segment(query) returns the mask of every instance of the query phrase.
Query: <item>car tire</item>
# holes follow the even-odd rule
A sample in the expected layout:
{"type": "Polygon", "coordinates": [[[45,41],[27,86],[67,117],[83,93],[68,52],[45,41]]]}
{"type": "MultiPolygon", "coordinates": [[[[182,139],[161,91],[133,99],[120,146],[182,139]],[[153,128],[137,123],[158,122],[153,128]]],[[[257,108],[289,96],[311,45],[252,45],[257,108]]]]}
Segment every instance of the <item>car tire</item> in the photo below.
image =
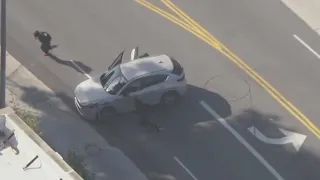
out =
{"type": "Polygon", "coordinates": [[[169,92],[164,93],[161,98],[160,104],[164,106],[171,106],[175,104],[178,100],[180,96],[179,95],[177,92],[173,91],[169,91],[169,92]]]}
{"type": "Polygon", "coordinates": [[[97,114],[97,118],[95,118],[99,121],[107,120],[109,118],[115,115],[116,113],[115,109],[112,107],[106,107],[102,108],[97,114]]]}

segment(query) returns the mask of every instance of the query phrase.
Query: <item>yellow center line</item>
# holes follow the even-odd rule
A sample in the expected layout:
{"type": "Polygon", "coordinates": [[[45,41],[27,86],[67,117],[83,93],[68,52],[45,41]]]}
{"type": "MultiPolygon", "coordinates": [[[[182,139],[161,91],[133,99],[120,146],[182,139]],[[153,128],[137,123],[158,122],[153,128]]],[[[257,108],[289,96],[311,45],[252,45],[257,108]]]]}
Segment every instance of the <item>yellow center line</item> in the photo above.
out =
{"type": "Polygon", "coordinates": [[[194,27],[199,28],[203,33],[216,42],[219,43],[222,48],[225,52],[221,52],[227,56],[235,63],[243,69],[254,79],[259,82],[259,84],[263,86],[278,102],[294,116],[306,126],[310,130],[316,135],[320,138],[320,132],[319,128],[314,125],[309,119],[290,102],[285,98],[269,83],[258,74],[251,68],[242,60],[237,56],[233,53],[225,46],[215,38],[213,36],[194,20],[175,5],[169,0],[162,0],[162,2],[175,12],[179,17],[188,22],[194,27]]]}
{"type": "Polygon", "coordinates": [[[192,19],[187,15],[180,9],[176,6],[169,0],[161,0],[166,6],[174,12],[183,20],[188,24],[190,25],[189,28],[189,29],[191,28],[200,33],[205,37],[212,40],[215,43],[221,44],[209,33],[198,24],[192,19]]]}
{"type": "Polygon", "coordinates": [[[180,9],[176,9],[176,6],[175,5],[170,2],[172,1],[162,0],[161,0],[162,2],[163,3],[170,9],[174,12],[183,20],[188,24],[189,24],[190,27],[194,29],[195,29],[194,24],[192,24],[192,22],[187,20],[189,19],[188,18],[184,16],[184,14],[180,12],[180,9]]]}
{"type": "Polygon", "coordinates": [[[184,29],[190,32],[196,36],[210,45],[217,49],[221,49],[220,45],[209,38],[203,35],[201,31],[198,31],[190,28],[187,23],[182,21],[169,13],[157,7],[149,2],[145,0],[134,0],[138,3],[159,14],[167,19],[172,22],[178,25],[184,29]]]}
{"type": "Polygon", "coordinates": [[[188,31],[195,35],[223,54],[227,57],[238,66],[242,69],[252,78],[259,84],[276,100],[289,112],[305,126],[315,135],[320,139],[320,131],[318,127],[310,120],[299,110],[269,83],[256,72],[248,65],[230,50],[223,44],[219,41],[200,25],[183,11],[175,5],[169,0],[162,0],[163,3],[170,9],[179,16],[183,20],[180,20],[169,13],[164,11],[161,9],[150,3],[145,0],[135,0],[137,2],[153,11],[157,13],[188,31]]]}
{"type": "Polygon", "coordinates": [[[174,12],[182,19],[189,24],[194,28],[200,30],[198,31],[202,31],[203,34],[214,41],[220,43],[218,44],[222,44],[207,31],[197,23],[189,16],[185,13],[179,8],[175,5],[169,0],[162,0],[163,3],[174,12]]]}

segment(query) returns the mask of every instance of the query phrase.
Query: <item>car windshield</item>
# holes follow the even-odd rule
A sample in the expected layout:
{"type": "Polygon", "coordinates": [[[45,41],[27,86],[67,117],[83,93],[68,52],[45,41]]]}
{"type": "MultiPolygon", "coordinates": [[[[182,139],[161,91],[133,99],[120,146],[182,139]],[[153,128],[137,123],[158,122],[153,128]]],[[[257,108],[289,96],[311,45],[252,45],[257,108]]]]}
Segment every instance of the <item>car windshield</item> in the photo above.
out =
{"type": "Polygon", "coordinates": [[[100,76],[100,81],[103,88],[109,93],[114,95],[115,94],[120,90],[123,85],[125,85],[127,81],[126,80],[123,76],[120,69],[120,66],[118,65],[111,70],[104,73],[100,76]]]}
{"type": "Polygon", "coordinates": [[[127,82],[123,76],[118,76],[120,77],[115,78],[109,85],[106,91],[111,94],[114,95],[116,95],[119,91],[127,82]]]}

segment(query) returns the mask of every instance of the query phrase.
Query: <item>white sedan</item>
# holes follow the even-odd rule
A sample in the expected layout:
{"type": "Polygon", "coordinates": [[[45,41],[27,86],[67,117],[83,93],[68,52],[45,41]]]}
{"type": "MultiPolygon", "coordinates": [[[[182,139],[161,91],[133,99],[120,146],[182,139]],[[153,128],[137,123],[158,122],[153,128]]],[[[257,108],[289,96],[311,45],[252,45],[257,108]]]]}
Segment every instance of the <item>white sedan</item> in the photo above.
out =
{"type": "Polygon", "coordinates": [[[134,100],[136,97],[143,102],[152,105],[160,104],[167,105],[172,105],[182,96],[186,93],[187,87],[183,67],[175,60],[166,55],[139,57],[134,53],[138,50],[134,49],[131,55],[131,61],[122,64],[122,59],[124,51],[122,51],[106,72],[99,76],[94,77],[79,84],[74,91],[75,96],[74,98],[76,106],[80,114],[88,120],[97,120],[102,119],[99,117],[107,117],[116,113],[123,113],[136,110],[134,100]]]}

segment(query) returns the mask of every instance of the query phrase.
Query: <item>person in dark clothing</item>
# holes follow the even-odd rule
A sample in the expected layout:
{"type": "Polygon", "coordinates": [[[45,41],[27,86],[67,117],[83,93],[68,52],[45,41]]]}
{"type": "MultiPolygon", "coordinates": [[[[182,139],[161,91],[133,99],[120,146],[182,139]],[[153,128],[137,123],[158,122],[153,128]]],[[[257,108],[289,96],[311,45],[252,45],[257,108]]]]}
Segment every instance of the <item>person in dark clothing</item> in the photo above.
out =
{"type": "Polygon", "coordinates": [[[137,98],[135,98],[135,106],[138,113],[140,117],[140,122],[139,122],[142,126],[155,128],[158,131],[156,132],[160,132],[160,126],[156,124],[151,122],[150,120],[151,106],[147,104],[144,103],[137,98]]]}
{"type": "Polygon", "coordinates": [[[51,46],[51,38],[50,34],[49,34],[46,32],[35,31],[34,34],[35,39],[39,40],[41,44],[41,49],[45,54],[45,56],[48,56],[49,55],[49,51],[52,49],[51,46]]]}

